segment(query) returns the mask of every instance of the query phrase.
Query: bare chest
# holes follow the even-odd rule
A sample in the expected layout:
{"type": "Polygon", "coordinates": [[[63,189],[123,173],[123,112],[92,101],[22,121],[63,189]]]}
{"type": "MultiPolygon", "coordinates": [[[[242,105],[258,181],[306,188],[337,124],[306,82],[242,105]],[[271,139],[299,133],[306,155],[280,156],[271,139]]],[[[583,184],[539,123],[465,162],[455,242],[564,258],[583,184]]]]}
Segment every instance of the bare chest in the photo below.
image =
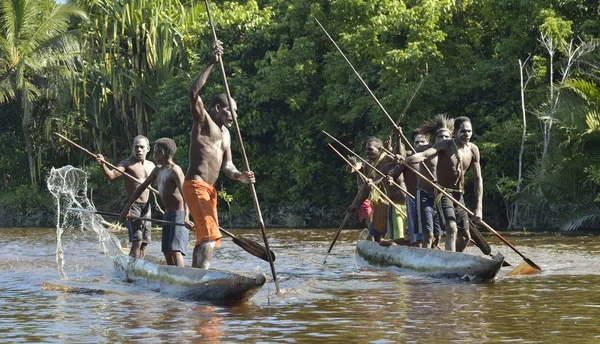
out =
{"type": "Polygon", "coordinates": [[[151,173],[154,166],[149,164],[148,162],[136,162],[132,164],[128,166],[127,165],[126,172],[127,172],[137,178],[144,179],[148,177],[151,173]]]}

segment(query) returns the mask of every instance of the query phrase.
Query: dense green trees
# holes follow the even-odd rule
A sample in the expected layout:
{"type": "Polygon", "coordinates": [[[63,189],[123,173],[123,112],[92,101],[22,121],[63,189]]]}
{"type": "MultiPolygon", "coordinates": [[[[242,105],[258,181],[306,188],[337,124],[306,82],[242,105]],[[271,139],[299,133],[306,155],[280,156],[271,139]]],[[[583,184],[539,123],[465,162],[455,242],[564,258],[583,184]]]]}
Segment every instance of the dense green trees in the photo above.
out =
{"type": "MultiPolygon", "coordinates": [[[[54,1],[44,0],[5,0],[0,3],[0,19],[2,31],[0,38],[0,103],[16,102],[20,116],[22,132],[27,152],[30,178],[30,183],[34,184],[40,180],[41,161],[36,159],[36,149],[42,150],[36,144],[31,128],[36,102],[56,100],[61,87],[68,85],[68,78],[75,70],[75,59],[79,49],[79,42],[69,28],[71,17],[85,18],[85,13],[76,6],[69,4],[57,5],[54,1]]],[[[43,103],[37,106],[43,108],[43,103]]],[[[38,107],[37,111],[44,111],[38,107]]]]}
{"type": "MultiPolygon", "coordinates": [[[[391,124],[313,19],[318,17],[395,121],[399,117],[418,84],[423,83],[400,122],[406,134],[436,113],[471,116],[483,157],[484,189],[484,217],[504,227],[512,209],[519,209],[516,227],[598,228],[600,174],[598,147],[598,48],[569,60],[569,48],[592,42],[600,33],[597,3],[581,0],[541,0],[519,1],[493,0],[444,1],[280,0],[222,1],[211,5],[217,33],[225,48],[224,59],[231,90],[239,105],[239,120],[251,167],[257,173],[257,189],[267,225],[337,225],[355,191],[354,179],[345,175],[343,163],[326,147],[328,141],[321,131],[325,130],[360,152],[367,136],[387,137],[391,130],[391,124]],[[522,121],[518,59],[524,61],[529,57],[526,67],[531,78],[525,93],[527,128],[523,159],[524,178],[520,192],[516,192],[522,121]],[[574,186],[570,190],[553,186],[574,186]],[[551,36],[553,49],[547,46],[551,36]]],[[[60,129],[78,138],[84,146],[107,153],[114,161],[128,154],[131,136],[146,132],[152,141],[164,135],[175,139],[179,147],[175,160],[187,169],[189,114],[186,88],[208,61],[212,39],[203,2],[185,2],[161,0],[124,2],[79,0],[78,4],[88,12],[90,20],[72,23],[81,33],[82,55],[72,89],[66,97],[74,106],[61,114],[60,129]]],[[[232,196],[233,225],[252,225],[254,220],[248,190],[223,178],[216,186],[232,196]]],[[[47,166],[70,159],[72,164],[83,164],[80,154],[55,141],[56,155],[43,162],[47,166]]],[[[201,96],[209,98],[223,90],[219,74],[215,70],[201,96]]],[[[17,139],[11,126],[1,125],[0,140],[17,139]]],[[[11,173],[17,174],[21,166],[2,156],[0,162],[10,163],[11,173]]],[[[6,120],[13,105],[9,103],[0,112],[0,117],[6,120]]],[[[104,198],[114,199],[114,194],[95,194],[97,206],[104,198]]],[[[242,164],[234,141],[234,162],[242,164]]],[[[57,107],[46,106],[52,114],[57,107]]]]}

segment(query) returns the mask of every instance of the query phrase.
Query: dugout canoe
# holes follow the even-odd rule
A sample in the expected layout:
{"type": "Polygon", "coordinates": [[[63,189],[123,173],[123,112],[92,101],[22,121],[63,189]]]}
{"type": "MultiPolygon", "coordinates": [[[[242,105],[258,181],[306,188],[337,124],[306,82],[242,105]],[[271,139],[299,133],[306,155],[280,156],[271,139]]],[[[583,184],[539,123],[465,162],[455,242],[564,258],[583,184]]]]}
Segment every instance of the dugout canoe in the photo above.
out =
{"type": "Polygon", "coordinates": [[[500,269],[505,257],[499,253],[492,259],[482,257],[464,253],[396,245],[387,247],[381,246],[376,242],[364,240],[359,240],[356,248],[357,260],[361,259],[370,265],[381,267],[396,267],[414,271],[435,277],[448,278],[456,278],[469,281],[481,282],[493,280],[500,269]]]}
{"type": "Polygon", "coordinates": [[[114,260],[115,268],[127,281],[144,285],[151,289],[156,290],[181,299],[198,301],[202,300],[220,303],[234,303],[245,302],[255,295],[266,282],[266,277],[265,273],[249,274],[237,273],[214,269],[200,269],[188,267],[182,267],[163,265],[156,262],[144,259],[137,259],[125,254],[118,254],[114,260]]]}

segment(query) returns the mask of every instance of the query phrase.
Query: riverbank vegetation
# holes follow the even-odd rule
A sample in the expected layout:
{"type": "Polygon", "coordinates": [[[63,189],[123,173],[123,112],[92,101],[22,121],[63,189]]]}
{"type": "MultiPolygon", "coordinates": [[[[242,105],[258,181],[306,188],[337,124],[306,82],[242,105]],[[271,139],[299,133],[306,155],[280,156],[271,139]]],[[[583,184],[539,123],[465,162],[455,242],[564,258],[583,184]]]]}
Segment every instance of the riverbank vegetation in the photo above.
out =
{"type": "MultiPolygon", "coordinates": [[[[476,0],[366,1],[240,0],[211,2],[212,15],[225,50],[224,61],[232,94],[238,104],[239,122],[250,164],[257,177],[256,188],[267,226],[338,226],[356,191],[355,179],[346,174],[343,161],[328,149],[324,129],[360,153],[366,136],[387,137],[392,125],[314,20],[322,23],[387,110],[407,133],[437,113],[471,117],[475,134],[473,140],[481,149],[484,183],[484,219],[504,229],[600,229],[600,48],[596,47],[600,33],[598,2],[581,0],[476,0]],[[420,83],[421,84],[406,112],[402,112],[420,83]]],[[[52,201],[43,180],[51,168],[69,164],[87,169],[93,200],[98,209],[117,212],[125,200],[121,181],[106,182],[92,158],[52,134],[57,131],[94,152],[100,152],[115,164],[130,153],[132,138],[141,133],[153,140],[166,136],[174,139],[179,148],[174,160],[186,170],[190,122],[187,87],[209,61],[212,39],[204,2],[164,0],[131,1],[79,0],[57,5],[51,0],[1,1],[0,82],[0,165],[3,171],[0,181],[0,225],[19,225],[35,214],[52,211],[52,201]]],[[[248,188],[221,177],[216,186],[223,198],[220,204],[221,222],[235,226],[257,226],[248,188]]],[[[214,72],[203,92],[205,99],[224,91],[219,73],[214,72]]],[[[235,138],[233,144],[234,162],[243,167],[235,138]]],[[[467,179],[467,205],[472,204],[472,186],[467,179]]],[[[49,225],[53,216],[42,216],[37,225],[49,225]]]]}

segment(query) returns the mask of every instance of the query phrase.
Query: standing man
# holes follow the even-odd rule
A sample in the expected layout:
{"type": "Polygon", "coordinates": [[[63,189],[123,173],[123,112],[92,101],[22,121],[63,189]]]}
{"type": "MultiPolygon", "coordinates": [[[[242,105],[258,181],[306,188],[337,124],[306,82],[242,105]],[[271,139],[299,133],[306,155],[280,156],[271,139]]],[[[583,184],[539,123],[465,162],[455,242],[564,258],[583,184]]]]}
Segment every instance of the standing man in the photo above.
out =
{"type": "MultiPolygon", "coordinates": [[[[423,236],[422,232],[417,231],[417,203],[413,197],[406,195],[405,198],[405,202],[407,209],[407,230],[410,242],[410,244],[417,247],[421,247],[423,236]]],[[[392,178],[398,178],[397,175],[403,175],[406,187],[406,189],[410,195],[417,196],[417,188],[418,176],[411,170],[407,169],[401,164],[394,164],[395,167],[387,174],[392,178]]],[[[415,129],[411,134],[412,145],[416,152],[408,152],[407,154],[411,155],[415,153],[423,151],[431,146],[427,135],[420,133],[418,129],[415,129]]],[[[419,162],[410,166],[419,172],[419,162]]]]}
{"type": "MultiPolygon", "coordinates": [[[[389,206],[388,202],[380,195],[378,190],[368,187],[360,188],[366,181],[362,180],[361,176],[357,174],[357,182],[360,192],[348,209],[349,213],[358,210],[360,222],[364,220],[369,230],[368,240],[372,240],[378,242],[387,235],[388,230],[389,206]]],[[[393,158],[385,153],[382,149],[384,143],[376,137],[368,137],[365,143],[365,151],[369,164],[381,171],[383,167],[393,162],[393,158]]],[[[376,172],[366,164],[359,163],[351,168],[351,172],[360,171],[366,176],[374,179],[378,177],[376,172]]],[[[384,184],[380,189],[393,199],[384,184]]],[[[402,227],[401,231],[402,235],[404,230],[402,227]]],[[[378,178],[380,182],[382,178],[378,178]]]]}
{"type": "MultiPolygon", "coordinates": [[[[478,147],[470,142],[472,135],[472,124],[468,117],[462,116],[454,119],[454,133],[455,137],[451,140],[445,140],[438,142],[431,148],[406,158],[405,162],[411,164],[424,161],[431,157],[438,156],[437,173],[438,184],[451,194],[453,198],[464,204],[463,194],[464,190],[464,177],[467,170],[471,169],[473,173],[476,204],[474,221],[479,222],[482,216],[482,206],[483,184],[480,163],[480,155],[478,147]]],[[[439,203],[442,210],[440,215],[446,231],[446,239],[445,246],[446,250],[463,252],[470,240],[468,213],[459,207],[455,208],[453,202],[443,195],[439,203]]]]}
{"type": "MultiPolygon", "coordinates": [[[[140,135],[134,138],[133,145],[133,155],[125,159],[119,163],[116,169],[110,170],[106,164],[102,154],[97,154],[97,163],[101,166],[106,177],[110,180],[120,177],[124,172],[134,177],[137,181],[133,180],[127,177],[123,178],[128,200],[133,195],[137,187],[143,183],[146,178],[150,175],[155,166],[151,161],[146,160],[146,156],[149,151],[149,140],[144,136],[140,135]]],[[[141,259],[145,258],[145,251],[147,246],[151,240],[151,225],[149,221],[144,221],[137,219],[132,221],[128,220],[128,228],[129,240],[131,243],[130,256],[141,259]]],[[[135,201],[132,205],[128,217],[151,218],[151,208],[149,202],[149,190],[145,190],[135,201]]]]}
{"type": "MultiPolygon", "coordinates": [[[[433,248],[437,247],[442,233],[439,221],[439,217],[435,209],[435,189],[428,181],[418,177],[416,197],[417,201],[417,231],[423,235],[423,248],[433,248]]],[[[424,123],[419,130],[420,133],[432,138],[435,143],[442,141],[451,139],[454,126],[452,119],[444,115],[436,115],[434,118],[424,123]]],[[[436,172],[438,159],[436,155],[424,161],[424,162],[431,174],[427,170],[423,168],[420,172],[430,180],[435,182],[437,178],[436,172]]],[[[423,151],[432,145],[428,145],[423,151]]]]}
{"type": "Polygon", "coordinates": [[[234,120],[233,115],[238,108],[233,98],[230,110],[226,94],[220,94],[214,97],[209,108],[205,110],[205,105],[199,94],[215,65],[219,63],[223,50],[221,43],[217,41],[213,45],[214,49],[210,63],[196,78],[192,83],[189,90],[190,105],[193,122],[190,137],[189,160],[189,167],[185,175],[183,190],[184,197],[189,207],[194,221],[196,233],[196,242],[193,255],[192,267],[208,269],[212,260],[213,248],[220,246],[221,234],[219,228],[217,210],[217,192],[214,185],[221,169],[228,178],[248,184],[256,182],[252,171],[240,172],[232,162],[231,143],[231,137],[228,128],[232,126],[234,120]]]}
{"type": "Polygon", "coordinates": [[[161,199],[165,209],[163,220],[170,222],[180,223],[184,223],[186,227],[173,224],[163,224],[162,235],[162,251],[166,259],[167,265],[173,265],[181,267],[185,266],[183,257],[186,253],[189,236],[189,229],[193,228],[194,224],[187,220],[188,216],[188,209],[182,195],[182,186],[184,178],[183,172],[179,166],[173,162],[173,157],[177,149],[175,142],[169,138],[161,138],[155,141],[154,150],[154,157],[157,164],[150,175],[135,191],[122,211],[121,216],[124,218],[128,215],[130,208],[134,202],[147,188],[154,181],[156,181],[161,199]]]}

